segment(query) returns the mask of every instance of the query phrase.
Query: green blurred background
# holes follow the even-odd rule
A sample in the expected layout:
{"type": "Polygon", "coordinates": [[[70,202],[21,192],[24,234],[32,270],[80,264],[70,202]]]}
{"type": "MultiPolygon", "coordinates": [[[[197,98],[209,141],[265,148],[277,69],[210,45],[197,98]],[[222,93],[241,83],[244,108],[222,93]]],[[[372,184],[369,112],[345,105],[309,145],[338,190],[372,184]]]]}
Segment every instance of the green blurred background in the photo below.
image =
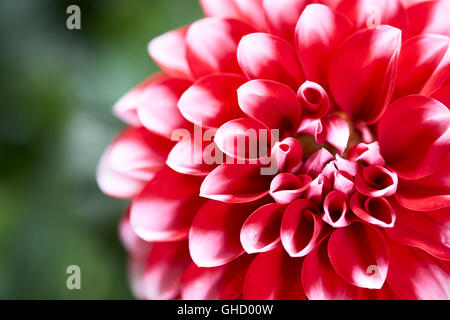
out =
{"type": "Polygon", "coordinates": [[[0,37],[1,41],[0,64],[0,251],[0,299],[132,299],[126,277],[126,256],[118,239],[117,223],[127,202],[108,198],[99,191],[95,181],[95,169],[101,153],[123,125],[111,112],[111,106],[124,92],[158,69],[147,55],[146,47],[149,40],[162,33],[189,23],[202,16],[197,0],[88,0],[84,1],[40,0],[2,0],[0,4],[0,37]],[[72,3],[81,7],[81,30],[67,30],[66,25],[66,9],[72,3]],[[81,267],[81,290],[68,290],[66,286],[66,267],[73,264],[81,267]]]}

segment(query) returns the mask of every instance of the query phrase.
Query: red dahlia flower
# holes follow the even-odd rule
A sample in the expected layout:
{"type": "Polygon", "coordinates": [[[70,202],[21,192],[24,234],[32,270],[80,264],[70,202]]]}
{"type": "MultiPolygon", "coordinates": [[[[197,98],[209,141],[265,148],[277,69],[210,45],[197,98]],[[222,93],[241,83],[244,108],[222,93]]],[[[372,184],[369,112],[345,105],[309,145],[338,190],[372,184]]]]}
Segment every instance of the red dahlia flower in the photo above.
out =
{"type": "Polygon", "coordinates": [[[150,299],[450,299],[450,18],[450,1],[392,0],[200,0],[207,17],[154,39],[148,46],[150,55],[162,69],[126,94],[114,107],[115,114],[129,125],[112,143],[102,157],[98,170],[98,184],[107,195],[132,200],[120,225],[120,235],[129,254],[131,281],[136,298],[150,299]]]}

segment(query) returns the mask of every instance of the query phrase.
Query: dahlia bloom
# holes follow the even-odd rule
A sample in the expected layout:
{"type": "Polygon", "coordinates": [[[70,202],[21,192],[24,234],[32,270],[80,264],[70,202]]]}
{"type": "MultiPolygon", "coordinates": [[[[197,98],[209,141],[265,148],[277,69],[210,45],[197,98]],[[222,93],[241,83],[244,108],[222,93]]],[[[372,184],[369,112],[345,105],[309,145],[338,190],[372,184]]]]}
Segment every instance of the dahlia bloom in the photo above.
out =
{"type": "Polygon", "coordinates": [[[125,94],[114,106],[114,113],[128,125],[107,148],[98,166],[97,179],[101,190],[110,196],[132,200],[120,224],[120,236],[129,254],[130,281],[135,297],[146,299],[450,299],[450,68],[450,1],[396,0],[200,0],[206,17],[186,27],[171,31],[151,41],[148,47],[149,54],[162,69],[125,94]],[[246,142],[241,149],[234,143],[240,139],[246,142]],[[250,148],[258,145],[258,154],[250,148]]]}

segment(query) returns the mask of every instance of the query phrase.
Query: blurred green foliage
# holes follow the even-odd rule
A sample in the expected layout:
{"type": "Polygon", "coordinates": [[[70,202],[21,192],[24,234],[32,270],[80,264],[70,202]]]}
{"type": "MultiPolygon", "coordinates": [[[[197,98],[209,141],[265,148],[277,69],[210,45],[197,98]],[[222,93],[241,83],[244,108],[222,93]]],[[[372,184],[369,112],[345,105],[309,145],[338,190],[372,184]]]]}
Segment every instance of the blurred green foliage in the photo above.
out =
{"type": "Polygon", "coordinates": [[[95,169],[101,153],[123,125],[111,112],[111,106],[124,92],[158,69],[147,55],[146,46],[150,39],[171,29],[188,24],[202,16],[197,0],[88,0],[84,1],[40,0],[8,0],[0,2],[0,37],[2,45],[0,55],[0,254],[0,299],[132,299],[126,279],[126,256],[117,235],[117,223],[127,202],[108,198],[99,191],[95,181],[95,169]],[[66,7],[75,3],[81,7],[81,30],[67,30],[66,25],[66,7]],[[81,267],[81,290],[67,290],[66,285],[66,267],[72,263],[81,267]]]}

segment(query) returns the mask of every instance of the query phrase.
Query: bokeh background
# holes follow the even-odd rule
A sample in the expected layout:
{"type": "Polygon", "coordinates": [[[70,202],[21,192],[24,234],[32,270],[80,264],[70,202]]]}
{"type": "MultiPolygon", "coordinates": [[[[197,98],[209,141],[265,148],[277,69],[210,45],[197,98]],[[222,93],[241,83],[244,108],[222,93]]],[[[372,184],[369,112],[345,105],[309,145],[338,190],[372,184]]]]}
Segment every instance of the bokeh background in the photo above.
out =
{"type": "Polygon", "coordinates": [[[111,114],[111,106],[126,91],[158,69],[146,52],[148,40],[171,29],[188,24],[202,16],[197,0],[88,0],[84,1],[42,0],[5,0],[0,2],[0,105],[0,299],[132,299],[126,277],[126,256],[117,235],[117,223],[127,202],[105,197],[98,189],[95,179],[96,166],[102,151],[124,125],[111,114]],[[75,3],[81,7],[81,30],[67,30],[66,25],[66,7],[75,3]],[[66,286],[66,267],[73,264],[81,267],[81,290],[68,290],[66,286]]]}

